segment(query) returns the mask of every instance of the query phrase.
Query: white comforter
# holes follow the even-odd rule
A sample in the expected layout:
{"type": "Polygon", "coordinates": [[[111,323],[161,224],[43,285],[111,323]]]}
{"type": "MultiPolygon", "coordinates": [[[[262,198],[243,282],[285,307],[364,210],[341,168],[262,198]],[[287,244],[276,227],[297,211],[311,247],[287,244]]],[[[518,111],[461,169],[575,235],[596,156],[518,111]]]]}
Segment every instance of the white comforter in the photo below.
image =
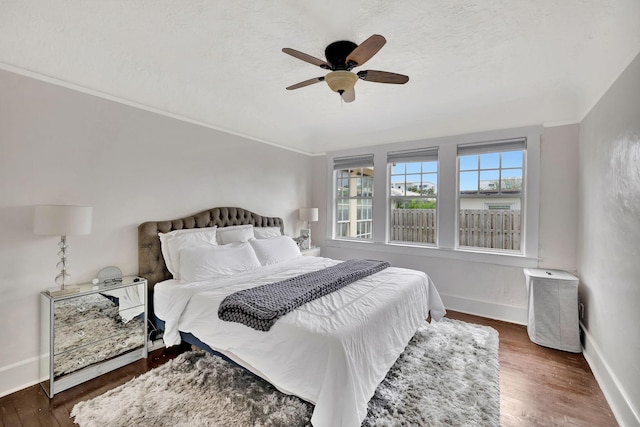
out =
{"type": "Polygon", "coordinates": [[[220,279],[184,284],[172,279],[155,285],[155,314],[165,322],[164,340],[167,346],[180,344],[179,331],[189,332],[208,345],[270,382],[280,390],[316,404],[311,421],[315,427],[360,426],[367,413],[367,404],[375,390],[417,329],[430,312],[432,319],[439,320],[446,312],[431,279],[423,272],[391,267],[354,283],[326,296],[308,303],[279,319],[268,332],[258,331],[241,324],[219,320],[217,313],[219,304],[226,295],[258,285],[274,282],[339,263],[331,259],[315,257],[300,257],[293,260],[220,279]]]}

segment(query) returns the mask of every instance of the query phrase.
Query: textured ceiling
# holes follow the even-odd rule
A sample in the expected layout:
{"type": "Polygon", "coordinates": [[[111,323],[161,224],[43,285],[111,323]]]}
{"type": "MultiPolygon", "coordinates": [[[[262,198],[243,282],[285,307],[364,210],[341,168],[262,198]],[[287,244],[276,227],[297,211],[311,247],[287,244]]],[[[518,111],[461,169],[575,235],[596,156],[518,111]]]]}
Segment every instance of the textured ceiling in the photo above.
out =
{"type": "Polygon", "coordinates": [[[248,137],[308,153],[318,153],[337,149],[541,123],[549,124],[578,122],[640,51],[640,0],[455,0],[451,1],[419,0],[232,1],[82,0],[0,0],[0,67],[44,79],[248,137]],[[288,92],[285,87],[303,80],[324,75],[325,71],[280,52],[283,47],[290,47],[323,59],[324,48],[331,42],[345,39],[360,43],[374,33],[385,36],[388,44],[362,68],[396,72],[411,76],[407,85],[389,85],[360,81],[356,84],[357,101],[347,105],[323,83],[288,92]]]}

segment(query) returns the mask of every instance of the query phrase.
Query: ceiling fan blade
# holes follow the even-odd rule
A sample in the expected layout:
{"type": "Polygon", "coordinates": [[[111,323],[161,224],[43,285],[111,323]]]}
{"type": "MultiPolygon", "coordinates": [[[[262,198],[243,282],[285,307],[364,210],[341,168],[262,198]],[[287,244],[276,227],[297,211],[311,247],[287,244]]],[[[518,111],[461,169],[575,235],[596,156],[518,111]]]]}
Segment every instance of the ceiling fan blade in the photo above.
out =
{"type": "Polygon", "coordinates": [[[354,101],[355,99],[355,91],[353,87],[352,89],[344,92],[341,95],[342,98],[345,103],[349,103],[354,101]]]}
{"type": "Polygon", "coordinates": [[[300,88],[314,84],[325,80],[324,76],[320,77],[318,77],[307,80],[290,86],[285,89],[287,90],[292,90],[300,88]]]}
{"type": "Polygon", "coordinates": [[[292,56],[296,58],[320,67],[324,69],[330,70],[332,69],[331,65],[326,62],[322,60],[312,56],[296,50],[289,48],[283,48],[282,50],[283,52],[292,56]]]}
{"type": "Polygon", "coordinates": [[[346,58],[346,64],[355,64],[352,66],[361,66],[379,51],[386,43],[386,39],[380,35],[374,34],[354,49],[346,58]]]}
{"type": "Polygon", "coordinates": [[[409,77],[405,75],[383,71],[369,70],[357,72],[358,77],[363,80],[373,82],[393,84],[404,84],[409,81],[409,77]]]}

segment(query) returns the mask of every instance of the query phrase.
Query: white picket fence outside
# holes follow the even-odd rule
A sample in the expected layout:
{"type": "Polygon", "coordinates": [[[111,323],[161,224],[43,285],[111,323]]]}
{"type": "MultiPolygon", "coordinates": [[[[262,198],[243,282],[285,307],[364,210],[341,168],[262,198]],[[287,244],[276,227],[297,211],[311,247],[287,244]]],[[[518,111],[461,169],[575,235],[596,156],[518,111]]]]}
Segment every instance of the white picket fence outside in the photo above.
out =
{"type": "MultiPolygon", "coordinates": [[[[514,250],[519,251],[521,247],[521,210],[500,210],[462,209],[459,214],[459,246],[514,250]]],[[[436,224],[436,209],[392,209],[391,228],[391,241],[422,243],[435,243],[437,235],[436,224]]]]}

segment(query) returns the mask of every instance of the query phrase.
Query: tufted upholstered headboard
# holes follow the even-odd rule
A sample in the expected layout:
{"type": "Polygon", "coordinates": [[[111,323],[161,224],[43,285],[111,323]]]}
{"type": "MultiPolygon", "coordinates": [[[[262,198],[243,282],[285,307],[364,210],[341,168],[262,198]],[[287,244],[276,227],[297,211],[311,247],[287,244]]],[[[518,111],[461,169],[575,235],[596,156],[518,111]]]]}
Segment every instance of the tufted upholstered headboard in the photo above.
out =
{"type": "Polygon", "coordinates": [[[167,268],[161,250],[158,232],[166,233],[174,230],[199,228],[216,226],[221,227],[250,224],[256,227],[279,227],[284,234],[284,224],[282,219],[277,217],[265,217],[241,208],[233,207],[220,207],[210,209],[187,217],[166,221],[153,221],[142,223],[138,227],[139,276],[148,280],[148,290],[152,291],[156,283],[165,280],[171,279],[172,275],[167,268]]]}

